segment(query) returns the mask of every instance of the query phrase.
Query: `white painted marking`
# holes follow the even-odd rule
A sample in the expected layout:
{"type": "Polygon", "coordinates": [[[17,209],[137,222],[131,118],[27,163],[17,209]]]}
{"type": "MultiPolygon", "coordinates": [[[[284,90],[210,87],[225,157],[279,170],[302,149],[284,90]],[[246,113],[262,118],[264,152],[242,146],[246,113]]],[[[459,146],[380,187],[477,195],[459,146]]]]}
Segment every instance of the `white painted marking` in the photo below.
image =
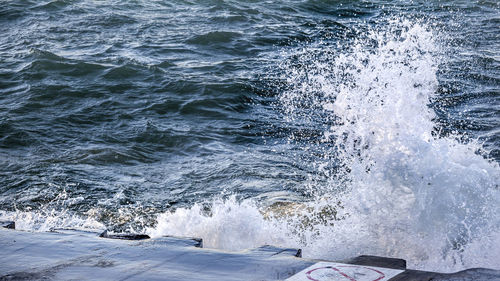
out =
{"type": "Polygon", "coordinates": [[[346,264],[330,262],[319,262],[305,269],[286,280],[287,281],[337,281],[385,281],[403,272],[404,270],[391,269],[378,267],[358,265],[346,264]]]}

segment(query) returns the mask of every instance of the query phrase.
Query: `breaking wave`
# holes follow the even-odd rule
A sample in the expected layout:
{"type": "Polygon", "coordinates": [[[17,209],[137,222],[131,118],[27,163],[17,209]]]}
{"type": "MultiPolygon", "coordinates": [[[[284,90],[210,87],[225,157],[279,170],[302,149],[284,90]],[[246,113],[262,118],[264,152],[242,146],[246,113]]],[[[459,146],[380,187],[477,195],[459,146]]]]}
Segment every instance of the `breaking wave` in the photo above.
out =
{"type": "MultiPolygon", "coordinates": [[[[155,226],[145,229],[153,237],[165,235],[194,236],[203,238],[206,247],[236,250],[268,244],[302,248],[303,256],[335,260],[366,254],[399,257],[407,260],[410,268],[443,271],[454,271],[471,267],[499,268],[500,242],[500,166],[479,152],[484,150],[477,141],[462,142],[459,133],[441,135],[433,103],[440,87],[438,76],[443,58],[438,35],[427,24],[396,19],[376,25],[377,29],[360,30],[356,37],[334,42],[323,41],[283,52],[280,65],[284,86],[279,96],[277,109],[284,114],[284,123],[292,128],[288,142],[303,151],[296,159],[312,167],[311,180],[303,185],[303,194],[310,194],[302,200],[281,200],[270,202],[254,199],[239,200],[234,197],[206,202],[199,202],[188,208],[178,208],[158,215],[155,226]],[[303,137],[303,131],[320,131],[313,137],[303,137]]],[[[0,219],[15,220],[17,229],[43,231],[61,227],[104,230],[102,215],[97,207],[87,212],[87,218],[71,213],[68,209],[84,197],[71,198],[63,191],[50,205],[37,211],[0,212],[0,219]]],[[[125,221],[137,216],[143,228],[140,214],[124,213],[125,221]]]]}
{"type": "Polygon", "coordinates": [[[318,181],[303,186],[312,195],[303,202],[276,202],[272,204],[254,200],[219,199],[209,204],[199,203],[190,208],[182,208],[159,215],[157,225],[146,230],[151,236],[176,235],[203,237],[205,246],[233,250],[268,244],[302,248],[304,257],[340,259],[363,254],[379,255],[403,258],[408,261],[411,268],[444,271],[453,271],[470,267],[483,267],[500,268],[500,217],[499,164],[478,153],[482,146],[475,141],[462,142],[459,135],[441,135],[437,127],[435,110],[432,106],[439,87],[438,72],[442,58],[437,35],[427,24],[396,19],[377,25],[379,29],[364,30],[356,39],[347,39],[335,48],[324,42],[285,52],[281,67],[286,85],[279,97],[281,108],[290,126],[322,128],[320,136],[315,140],[302,141],[298,132],[290,135],[289,141],[316,155],[314,163],[315,173],[325,175],[329,180],[325,182],[318,181]]]}

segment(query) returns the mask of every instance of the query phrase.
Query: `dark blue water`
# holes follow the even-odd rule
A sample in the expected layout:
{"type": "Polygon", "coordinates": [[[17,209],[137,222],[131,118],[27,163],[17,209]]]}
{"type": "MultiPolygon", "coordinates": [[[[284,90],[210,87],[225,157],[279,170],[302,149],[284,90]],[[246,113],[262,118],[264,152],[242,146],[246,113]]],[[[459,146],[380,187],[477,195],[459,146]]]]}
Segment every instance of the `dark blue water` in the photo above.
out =
{"type": "Polygon", "coordinates": [[[132,231],[201,236],[213,247],[238,248],[264,243],[285,244],[309,249],[310,255],[336,258],[365,252],[413,258],[416,267],[452,269],[474,266],[500,267],[494,253],[499,253],[500,219],[498,215],[500,143],[500,7],[498,1],[328,1],[92,1],[82,0],[34,1],[3,1],[0,10],[0,208],[3,217],[17,220],[23,229],[46,230],[52,227],[104,227],[117,232],[132,231]],[[327,239],[336,250],[347,240],[334,241],[348,227],[353,240],[377,240],[376,247],[353,243],[334,254],[322,250],[327,239]],[[401,209],[397,222],[385,223],[385,215],[373,216],[381,209],[388,212],[401,209]],[[436,252],[421,249],[419,240],[437,236],[436,252]],[[333,224],[354,217],[340,232],[333,224]],[[264,238],[275,232],[284,232],[283,237],[264,238]],[[383,199],[395,204],[369,205],[383,199]],[[190,229],[189,224],[200,224],[201,228],[190,229]],[[291,228],[277,227],[285,221],[291,228]],[[395,226],[400,236],[392,236],[395,226]],[[238,227],[226,229],[237,221],[238,227]],[[363,225],[366,220],[377,224],[363,225]],[[234,241],[224,245],[223,239],[234,241]]]}

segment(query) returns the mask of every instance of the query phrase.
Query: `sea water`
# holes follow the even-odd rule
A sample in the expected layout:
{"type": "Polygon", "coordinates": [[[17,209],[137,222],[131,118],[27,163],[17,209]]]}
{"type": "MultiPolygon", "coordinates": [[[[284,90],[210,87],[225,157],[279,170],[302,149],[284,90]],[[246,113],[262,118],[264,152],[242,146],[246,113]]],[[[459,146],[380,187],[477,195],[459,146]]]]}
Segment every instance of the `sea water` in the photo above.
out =
{"type": "Polygon", "coordinates": [[[363,254],[405,258],[411,268],[441,271],[454,271],[470,267],[500,268],[500,130],[500,5],[495,1],[257,1],[245,3],[233,1],[5,1],[0,8],[0,218],[14,220],[18,229],[42,231],[63,227],[146,233],[152,236],[173,235],[202,237],[205,247],[238,250],[266,244],[302,248],[304,257],[337,260],[363,254]]]}

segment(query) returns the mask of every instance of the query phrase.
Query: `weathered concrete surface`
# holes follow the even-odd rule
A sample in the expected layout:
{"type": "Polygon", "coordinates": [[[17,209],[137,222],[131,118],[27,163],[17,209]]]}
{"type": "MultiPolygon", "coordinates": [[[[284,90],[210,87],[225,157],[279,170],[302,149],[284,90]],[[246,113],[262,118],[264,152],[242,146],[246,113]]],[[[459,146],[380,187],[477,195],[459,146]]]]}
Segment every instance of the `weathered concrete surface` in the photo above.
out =
{"type": "Polygon", "coordinates": [[[0,229],[0,280],[38,280],[42,279],[53,280],[283,280],[315,262],[297,258],[298,250],[266,246],[242,252],[230,252],[199,248],[202,242],[198,239],[167,237],[157,239],[133,240],[99,238],[96,233],[69,230],[44,233],[33,233],[4,229],[0,229]]]}
{"type": "Polygon", "coordinates": [[[15,222],[13,221],[0,221],[0,226],[4,228],[11,229],[15,229],[15,222]]]}
{"type": "MultiPolygon", "coordinates": [[[[43,233],[24,232],[0,227],[0,280],[285,280],[319,261],[300,258],[300,249],[286,249],[270,246],[266,246],[240,252],[231,252],[202,248],[202,239],[190,238],[163,237],[156,239],[148,239],[144,236],[130,235],[116,235],[104,233],[99,237],[99,233],[69,230],[59,230],[43,233]],[[131,238],[143,240],[126,240],[131,238]],[[118,238],[113,239],[103,237],[118,238]]],[[[405,260],[367,256],[361,256],[341,262],[358,265],[399,269],[404,272],[389,280],[500,280],[500,271],[484,269],[474,269],[452,274],[444,274],[411,270],[406,270],[405,260]]]]}
{"type": "Polygon", "coordinates": [[[406,261],[402,259],[392,258],[383,258],[375,256],[362,255],[357,257],[346,260],[339,262],[350,264],[362,265],[371,266],[381,267],[395,269],[400,269],[405,270],[406,268],[406,261]]]}
{"type": "Polygon", "coordinates": [[[151,238],[147,235],[143,234],[111,234],[106,230],[107,231],[103,231],[99,236],[99,237],[104,238],[116,239],[133,240],[142,240],[151,238]]]}

